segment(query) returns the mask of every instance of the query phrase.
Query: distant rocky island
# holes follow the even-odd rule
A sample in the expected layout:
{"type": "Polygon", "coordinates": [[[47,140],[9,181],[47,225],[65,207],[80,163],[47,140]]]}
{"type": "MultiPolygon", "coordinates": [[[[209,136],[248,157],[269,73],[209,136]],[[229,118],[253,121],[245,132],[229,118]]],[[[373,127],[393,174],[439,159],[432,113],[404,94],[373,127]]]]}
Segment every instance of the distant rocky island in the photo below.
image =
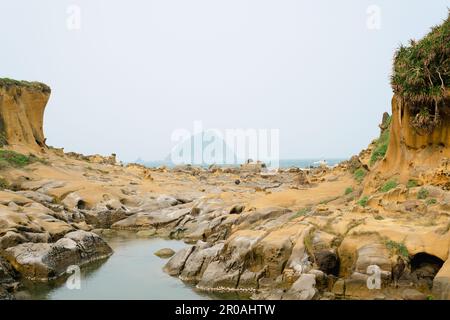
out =
{"type": "MultiPolygon", "coordinates": [[[[421,40],[399,48],[395,55],[392,77],[392,115],[384,114],[380,126],[380,136],[357,155],[333,167],[293,168],[280,169],[276,175],[266,175],[260,163],[249,163],[234,167],[209,167],[183,166],[150,168],[140,164],[118,164],[115,156],[83,155],[48,146],[43,131],[43,115],[51,90],[43,83],[0,79],[0,299],[20,299],[24,281],[43,282],[63,277],[70,265],[82,266],[107,259],[115,253],[104,238],[126,230],[144,237],[158,237],[184,240],[187,245],[171,257],[163,268],[165,272],[206,291],[239,291],[248,293],[252,299],[403,299],[407,300],[450,299],[450,18],[439,25],[421,40]]],[[[170,249],[158,254],[172,256],[170,249]]]]}

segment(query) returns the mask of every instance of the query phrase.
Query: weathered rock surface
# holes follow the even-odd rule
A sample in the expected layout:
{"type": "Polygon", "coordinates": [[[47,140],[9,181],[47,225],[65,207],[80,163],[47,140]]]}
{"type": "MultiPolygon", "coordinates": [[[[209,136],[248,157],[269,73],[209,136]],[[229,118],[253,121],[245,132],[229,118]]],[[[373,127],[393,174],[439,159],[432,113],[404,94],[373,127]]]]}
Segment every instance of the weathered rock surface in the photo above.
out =
{"type": "Polygon", "coordinates": [[[445,300],[450,300],[450,259],[448,259],[444,264],[441,269],[437,274],[433,281],[433,285],[432,292],[433,290],[433,295],[436,299],[445,300]]]}
{"type": "Polygon", "coordinates": [[[50,88],[42,83],[29,83],[9,81],[1,79],[0,84],[0,135],[3,140],[1,144],[18,145],[25,147],[31,150],[40,150],[41,147],[45,147],[45,140],[43,130],[43,120],[44,110],[50,95],[50,88]]]}
{"type": "Polygon", "coordinates": [[[76,265],[80,266],[90,262],[106,258],[112,254],[112,250],[100,237],[95,234],[79,230],[67,234],[62,238],[53,244],[47,243],[25,243],[6,249],[2,254],[5,260],[9,262],[15,270],[28,279],[40,281],[44,281],[56,278],[64,274],[70,265],[76,265]]]}
{"type": "Polygon", "coordinates": [[[169,248],[163,248],[158,250],[154,253],[155,255],[161,258],[169,258],[175,254],[175,251],[169,248]]]}
{"type": "Polygon", "coordinates": [[[179,221],[185,216],[189,214],[191,210],[191,206],[188,204],[186,205],[182,205],[149,212],[140,212],[130,216],[113,224],[112,227],[114,229],[131,230],[140,230],[152,228],[158,229],[166,226],[172,223],[179,221]]]}
{"type": "Polygon", "coordinates": [[[310,300],[314,298],[318,291],[315,287],[316,284],[315,275],[311,274],[302,274],[296,282],[292,286],[283,297],[284,300],[310,300]]]}
{"type": "MultiPolygon", "coordinates": [[[[4,258],[0,268],[0,281],[11,281],[20,276],[37,279],[47,279],[62,275],[69,264],[81,264],[110,255],[112,250],[98,237],[90,234],[90,230],[102,237],[114,237],[128,230],[143,238],[159,236],[183,240],[191,244],[171,257],[163,268],[169,274],[194,283],[198,288],[208,290],[239,290],[254,291],[254,297],[268,299],[371,299],[382,298],[409,299],[431,295],[436,299],[449,299],[448,261],[449,257],[450,194],[446,185],[450,163],[445,153],[429,159],[437,168],[413,171],[411,186],[401,179],[395,187],[385,193],[381,190],[387,179],[378,169],[387,166],[395,169],[401,162],[390,161],[394,151],[390,152],[386,164],[375,167],[369,163],[374,144],[350,160],[332,168],[324,166],[306,169],[292,168],[273,174],[266,172],[262,163],[250,163],[237,168],[181,166],[174,169],[162,168],[154,169],[135,164],[120,166],[114,156],[86,156],[46,147],[39,128],[25,125],[23,132],[17,133],[17,117],[26,121],[22,114],[12,114],[16,103],[9,98],[0,103],[4,115],[12,125],[7,137],[11,148],[21,143],[27,151],[33,149],[43,160],[24,167],[1,170],[1,174],[15,190],[0,190],[0,253],[4,258]],[[371,265],[380,268],[382,281],[380,289],[370,291],[367,287],[371,265]],[[440,264],[417,263],[420,254],[436,258],[440,264]],[[364,170],[371,183],[356,181],[355,170],[364,170]],[[406,265],[399,266],[396,259],[400,254],[406,265]],[[367,195],[367,202],[363,207],[359,199],[367,195]],[[38,150],[29,140],[37,137],[38,150]],[[394,282],[392,272],[399,274],[394,282]]],[[[401,137],[405,138],[405,144],[422,147],[429,138],[418,138],[394,121],[394,144],[401,137]]],[[[401,168],[411,168],[403,154],[401,168]]],[[[429,140],[434,144],[442,142],[437,136],[429,140]]],[[[404,146],[398,145],[398,154],[404,153],[404,146]]],[[[19,91],[10,88],[6,95],[19,91]]],[[[12,291],[8,286],[4,298],[12,291]]]]}

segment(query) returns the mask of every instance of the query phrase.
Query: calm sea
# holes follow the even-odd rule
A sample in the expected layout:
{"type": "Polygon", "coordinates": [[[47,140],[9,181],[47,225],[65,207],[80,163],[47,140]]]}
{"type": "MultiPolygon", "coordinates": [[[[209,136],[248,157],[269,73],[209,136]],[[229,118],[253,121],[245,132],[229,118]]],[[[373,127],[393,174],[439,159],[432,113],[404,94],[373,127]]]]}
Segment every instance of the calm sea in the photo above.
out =
{"type": "MultiPolygon", "coordinates": [[[[279,164],[281,168],[289,168],[291,167],[306,168],[319,166],[320,162],[325,161],[328,166],[333,166],[345,160],[345,158],[327,158],[323,159],[282,159],[279,164]]],[[[172,162],[163,160],[159,161],[144,161],[140,160],[136,162],[144,165],[148,167],[157,167],[162,166],[173,167],[175,166],[172,162]]],[[[203,165],[203,167],[208,167],[208,165],[203,165]]]]}

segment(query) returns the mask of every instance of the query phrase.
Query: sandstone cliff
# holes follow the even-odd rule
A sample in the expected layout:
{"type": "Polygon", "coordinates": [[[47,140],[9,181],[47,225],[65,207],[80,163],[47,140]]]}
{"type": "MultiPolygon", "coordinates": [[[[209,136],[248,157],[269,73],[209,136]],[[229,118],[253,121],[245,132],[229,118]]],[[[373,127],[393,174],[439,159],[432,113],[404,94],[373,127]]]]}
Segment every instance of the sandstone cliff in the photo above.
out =
{"type": "Polygon", "coordinates": [[[448,18],[440,25],[433,27],[427,35],[419,41],[411,40],[408,46],[400,46],[394,57],[393,71],[391,81],[394,96],[392,100],[392,114],[388,147],[384,158],[372,167],[371,173],[367,176],[365,193],[370,193],[375,188],[388,179],[405,184],[409,181],[415,181],[421,185],[430,184],[450,190],[450,175],[447,170],[450,163],[450,39],[450,13],[448,18]]]}
{"type": "Polygon", "coordinates": [[[385,178],[398,177],[400,183],[406,183],[411,179],[419,180],[423,183],[431,182],[445,187],[449,187],[450,177],[437,177],[436,172],[447,165],[447,162],[450,157],[450,102],[446,102],[447,107],[441,111],[440,119],[440,123],[431,133],[425,134],[418,131],[411,124],[414,116],[408,103],[396,94],[392,99],[392,117],[390,131],[390,137],[388,149],[385,158],[378,165],[374,167],[374,174],[370,175],[367,182],[376,175],[385,178]]]}
{"type": "Polygon", "coordinates": [[[46,147],[43,129],[43,122],[44,110],[49,99],[51,89],[43,83],[33,82],[18,81],[6,79],[0,79],[0,145],[7,145],[24,149],[35,150],[35,151],[46,147]]]}

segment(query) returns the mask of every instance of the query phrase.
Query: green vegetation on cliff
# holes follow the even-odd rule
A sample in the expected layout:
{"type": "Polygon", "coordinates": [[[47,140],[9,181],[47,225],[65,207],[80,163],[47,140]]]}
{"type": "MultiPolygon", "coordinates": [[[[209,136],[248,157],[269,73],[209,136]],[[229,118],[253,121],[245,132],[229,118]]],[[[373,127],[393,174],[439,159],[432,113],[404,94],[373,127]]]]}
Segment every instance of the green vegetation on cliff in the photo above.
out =
{"type": "Polygon", "coordinates": [[[367,206],[369,199],[369,197],[367,196],[362,197],[359,201],[358,199],[357,203],[361,206],[363,207],[367,206]]]}
{"type": "Polygon", "coordinates": [[[365,169],[361,168],[357,169],[354,173],[354,178],[357,182],[361,183],[366,175],[367,171],[365,169]]]}
{"type": "Polygon", "coordinates": [[[433,27],[431,31],[424,38],[419,41],[411,40],[409,46],[401,45],[395,54],[394,58],[393,73],[391,78],[391,82],[394,92],[407,101],[416,116],[412,124],[415,128],[424,130],[430,132],[439,122],[439,113],[445,104],[445,97],[446,91],[450,86],[450,10],[449,15],[445,21],[440,25],[433,27]]]}
{"type": "Polygon", "coordinates": [[[380,189],[381,192],[387,192],[397,187],[398,185],[398,183],[397,182],[393,180],[390,180],[386,182],[380,189]]]}
{"type": "Polygon", "coordinates": [[[402,96],[412,102],[427,103],[442,100],[444,94],[443,89],[450,87],[450,15],[441,25],[433,27],[430,33],[418,42],[411,40],[409,46],[400,46],[395,55],[394,60],[394,67],[392,77],[392,85],[394,90],[402,96]]]}
{"type": "Polygon", "coordinates": [[[404,244],[405,243],[401,243],[391,240],[386,240],[385,244],[388,250],[389,250],[394,254],[400,255],[406,258],[410,257],[409,256],[409,254],[408,250],[404,244]]]}
{"type": "Polygon", "coordinates": [[[6,78],[0,78],[0,88],[3,87],[8,89],[13,86],[24,87],[28,89],[39,91],[47,93],[50,93],[51,91],[50,87],[45,84],[40,82],[36,82],[22,81],[6,78]]]}
{"type": "Polygon", "coordinates": [[[383,123],[379,126],[382,130],[380,136],[376,141],[375,143],[375,147],[372,152],[370,160],[370,166],[374,165],[377,161],[383,159],[387,151],[389,143],[390,135],[390,130],[391,116],[387,115],[383,117],[383,123]]]}
{"type": "Polygon", "coordinates": [[[45,162],[44,160],[40,159],[33,155],[31,155],[27,156],[13,151],[5,150],[0,150],[0,170],[6,168],[11,167],[20,168],[35,162],[45,162]]]}

